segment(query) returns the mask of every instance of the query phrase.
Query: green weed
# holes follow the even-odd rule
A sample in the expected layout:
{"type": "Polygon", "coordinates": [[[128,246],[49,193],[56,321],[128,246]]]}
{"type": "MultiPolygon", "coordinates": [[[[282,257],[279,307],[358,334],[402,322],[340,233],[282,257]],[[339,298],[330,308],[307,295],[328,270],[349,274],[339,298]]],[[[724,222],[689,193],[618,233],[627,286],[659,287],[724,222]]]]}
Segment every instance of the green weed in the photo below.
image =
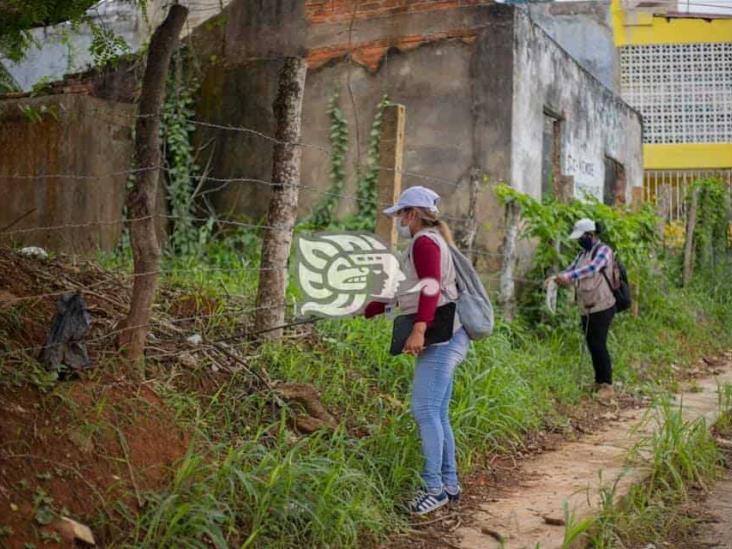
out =
{"type": "Polygon", "coordinates": [[[302,439],[291,445],[285,442],[288,434],[283,421],[267,429],[260,429],[252,439],[236,447],[222,446],[214,449],[217,457],[211,460],[190,451],[179,467],[171,491],[164,494],[150,495],[149,512],[143,515],[139,523],[135,543],[144,546],[202,547],[209,543],[217,547],[228,547],[230,543],[243,547],[291,547],[296,545],[331,547],[353,546],[365,530],[381,535],[395,525],[387,511],[392,504],[383,491],[358,465],[359,455],[340,446],[338,459],[327,451],[338,441],[319,437],[302,439]]]}
{"type": "MultiPolygon", "coordinates": [[[[415,359],[406,356],[392,357],[387,353],[391,327],[389,321],[357,319],[319,321],[311,338],[263,344],[247,362],[250,371],[266,371],[270,379],[313,384],[321,392],[323,404],[339,419],[336,430],[301,438],[290,427],[293,410],[275,407],[271,396],[245,370],[233,374],[214,391],[204,394],[176,385],[176,370],[157,380],[156,390],[194,435],[189,452],[176,468],[174,481],[167,490],[141,495],[147,502],[141,513],[120,509],[129,524],[121,543],[137,547],[233,547],[352,547],[382,542],[408,523],[399,506],[418,485],[421,455],[415,424],[410,413],[410,389],[415,359]]],[[[557,318],[543,318],[531,311],[511,324],[498,321],[494,336],[473,345],[456,373],[451,413],[462,473],[490,464],[490,457],[519,450],[529,434],[564,426],[567,412],[587,399],[593,373],[580,331],[577,310],[565,303],[557,318]]],[[[639,287],[639,316],[619,315],[613,326],[610,341],[615,377],[630,392],[660,394],[674,386],[677,374],[704,353],[714,352],[732,344],[731,285],[699,276],[692,287],[680,290],[672,281],[674,267],[651,266],[635,260],[635,280],[639,287]]],[[[256,287],[258,258],[256,233],[236,232],[230,240],[210,242],[205,261],[168,257],[163,261],[163,283],[226,306],[215,310],[213,320],[197,320],[190,328],[212,335],[237,333],[249,320],[243,312],[256,287]]],[[[703,424],[688,425],[669,408],[658,436],[642,450],[652,457],[652,493],[683,497],[690,482],[703,486],[718,460],[703,424]]],[[[607,492],[605,509],[594,525],[568,520],[567,543],[589,532],[599,547],[609,547],[617,540],[646,531],[651,539],[661,535],[646,526],[661,513],[649,490],[633,489],[628,499],[629,518],[618,518],[613,491],[607,492]]],[[[613,217],[615,233],[628,238],[647,229],[646,215],[633,228],[613,217]]],[[[116,268],[130,268],[123,260],[116,268]]]]}
{"type": "Polygon", "coordinates": [[[703,418],[692,421],[684,421],[681,409],[662,402],[657,410],[658,428],[653,434],[639,442],[631,453],[631,458],[637,465],[649,468],[649,476],[645,482],[631,487],[627,495],[621,501],[616,501],[614,488],[604,493],[601,498],[601,511],[595,519],[595,526],[588,536],[592,546],[599,549],[618,547],[633,547],[648,543],[660,543],[672,536],[677,538],[682,537],[691,530],[694,522],[683,509],[682,503],[688,500],[690,487],[705,490],[720,472],[721,456],[703,418]]]}

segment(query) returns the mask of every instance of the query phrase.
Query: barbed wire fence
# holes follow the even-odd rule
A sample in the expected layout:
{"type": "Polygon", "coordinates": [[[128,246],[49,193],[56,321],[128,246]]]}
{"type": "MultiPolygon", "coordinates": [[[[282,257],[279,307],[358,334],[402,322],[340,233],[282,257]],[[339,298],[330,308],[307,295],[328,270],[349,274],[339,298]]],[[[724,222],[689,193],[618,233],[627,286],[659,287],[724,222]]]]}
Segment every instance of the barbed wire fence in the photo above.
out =
{"type": "MultiPolygon", "coordinates": [[[[129,292],[129,282],[140,276],[188,273],[196,273],[205,275],[209,273],[222,272],[232,275],[250,276],[268,271],[288,271],[290,267],[268,269],[255,265],[243,265],[239,267],[218,267],[205,265],[201,267],[189,268],[174,267],[160,268],[153,273],[116,272],[116,276],[127,284],[124,289],[129,292]]],[[[87,230],[109,225],[124,225],[137,219],[129,217],[115,219],[32,227],[11,228],[0,231],[0,236],[5,239],[40,232],[57,232],[72,229],[80,229],[87,230]]],[[[247,314],[253,313],[260,309],[256,307],[237,308],[232,312],[222,311],[209,315],[201,314],[191,317],[184,317],[170,321],[174,324],[192,321],[201,321],[215,317],[232,317],[245,318],[247,314]]],[[[21,296],[3,300],[2,307],[11,306],[21,303],[35,303],[45,299],[57,298],[68,292],[69,288],[61,290],[21,296]]],[[[282,226],[271,226],[261,223],[251,223],[225,219],[218,219],[222,225],[256,231],[268,228],[282,229],[282,226]]],[[[22,355],[32,351],[39,352],[43,347],[42,343],[34,346],[0,352],[0,357],[15,354],[22,355]]],[[[120,333],[120,328],[115,328],[102,335],[89,340],[89,344],[109,340],[120,333]]],[[[474,255],[500,261],[504,255],[498,252],[475,250],[471,251],[474,255]]],[[[227,292],[232,302],[238,300],[245,303],[251,302],[252,294],[237,295],[227,292]]],[[[257,330],[250,330],[241,334],[242,341],[259,341],[264,338],[250,339],[257,334],[257,330]]],[[[516,282],[539,285],[543,281],[514,276],[516,282]]],[[[87,296],[96,290],[94,285],[74,289],[87,296]]],[[[292,316],[297,326],[297,303],[288,302],[281,305],[294,307],[292,316]]],[[[161,213],[150,216],[165,220],[173,219],[177,217],[161,213]]],[[[500,277],[499,273],[483,275],[486,280],[496,280],[500,277]]],[[[205,222],[206,218],[190,216],[188,219],[195,222],[205,222]]],[[[175,339],[180,342],[185,339],[182,334],[176,334],[175,339]]],[[[179,352],[199,352],[195,349],[185,348],[179,352]]],[[[80,178],[89,181],[87,176],[80,178]]],[[[201,352],[208,347],[202,346],[201,352]]],[[[151,323],[143,326],[149,328],[151,323]]],[[[463,247],[462,251],[467,252],[463,247]]],[[[289,322],[284,325],[289,326],[289,322]]]]}
{"type": "MultiPolygon", "coordinates": [[[[108,226],[124,226],[144,218],[138,217],[121,217],[113,220],[106,219],[75,223],[67,223],[17,228],[7,227],[0,230],[0,236],[6,239],[41,232],[62,232],[68,230],[85,230],[108,226]]],[[[91,183],[107,180],[111,177],[132,175],[148,170],[167,171],[163,166],[146,167],[97,175],[61,173],[57,174],[15,174],[3,175],[2,179],[55,184],[62,184],[63,180],[81,181],[91,183]]],[[[124,280],[133,280],[137,277],[153,274],[163,274],[175,272],[194,272],[227,271],[233,273],[260,273],[264,271],[287,271],[288,267],[280,268],[264,268],[257,266],[228,267],[224,268],[207,266],[202,268],[188,269],[175,268],[135,273],[117,273],[124,280]]],[[[282,230],[288,227],[217,218],[216,223],[226,226],[260,231],[264,229],[282,230]]],[[[210,178],[213,182],[229,184],[250,183],[271,187],[277,185],[275,181],[241,177],[210,178]]],[[[333,193],[313,184],[298,184],[299,189],[306,189],[310,192],[324,195],[335,194],[337,198],[356,201],[363,200],[358,196],[347,192],[333,193]]],[[[21,302],[29,302],[63,295],[67,290],[48,292],[5,300],[2,305],[10,305],[21,302]]],[[[500,261],[504,258],[504,253],[459,247],[464,253],[500,261]]],[[[470,216],[444,215],[440,217],[449,221],[470,225],[475,224],[475,210],[470,216]]],[[[407,174],[428,184],[437,178],[403,170],[407,174]]],[[[183,217],[160,213],[143,217],[165,220],[174,220],[183,217]]],[[[531,280],[517,276],[512,278],[519,283],[540,284],[542,280],[531,280]]],[[[187,220],[203,224],[209,218],[193,216],[186,216],[187,220]]],[[[41,350],[43,345],[14,350],[13,353],[22,353],[32,350],[41,350]]],[[[94,340],[103,340],[119,333],[119,329],[94,340]]],[[[499,278],[500,274],[485,275],[485,279],[494,280],[499,278]]],[[[391,206],[391,202],[377,202],[377,206],[383,207],[391,206]]],[[[251,299],[250,295],[230,296],[242,299],[251,299]]],[[[93,287],[81,289],[82,293],[93,290],[93,287]]],[[[250,308],[248,312],[254,312],[258,308],[250,308]]],[[[449,181],[450,185],[457,187],[455,182],[449,181]]],[[[77,188],[69,192],[78,192],[77,188]]],[[[234,314],[243,314],[242,310],[234,314]]],[[[196,318],[204,319],[205,315],[196,318]]],[[[395,172],[387,168],[386,171],[395,172]]]]}
{"type": "MultiPolygon", "coordinates": [[[[191,178],[198,181],[201,195],[219,192],[232,185],[255,185],[265,187],[272,191],[281,191],[290,188],[296,192],[307,191],[310,195],[328,196],[357,203],[366,200],[380,209],[393,205],[393,200],[378,199],[385,196],[395,197],[400,189],[402,176],[427,185],[450,189],[451,194],[462,188],[468,195],[468,211],[466,215],[441,214],[441,218],[459,227],[462,236],[458,242],[460,250],[473,259],[484,258],[501,265],[501,271],[483,275],[486,279],[498,281],[501,289],[500,303],[510,303],[514,296],[515,283],[538,285],[544,280],[534,280],[514,275],[512,267],[516,260],[515,248],[510,241],[504,241],[503,251],[489,251],[477,248],[476,243],[480,230],[479,200],[481,193],[489,192],[481,184],[481,172],[474,167],[469,174],[457,181],[452,179],[403,169],[401,159],[389,165],[368,165],[358,156],[354,167],[361,170],[375,169],[380,175],[380,186],[391,183],[391,187],[380,193],[375,202],[352,193],[333,191],[313,182],[303,182],[299,176],[290,182],[245,176],[217,177],[206,174],[191,174],[191,178]]],[[[152,213],[142,216],[132,215],[111,220],[103,219],[39,226],[16,227],[28,214],[0,228],[0,238],[11,239],[38,232],[58,232],[72,230],[88,230],[105,226],[130,226],[141,222],[185,220],[195,223],[205,223],[211,218],[198,216],[176,216],[163,213],[152,213]]],[[[26,181],[30,184],[37,182],[47,185],[63,185],[70,182],[96,184],[117,177],[139,177],[151,172],[166,174],[171,170],[166,166],[156,164],[103,174],[56,173],[2,174],[0,178],[7,181],[26,181]]],[[[188,122],[197,127],[222,132],[244,133],[266,141],[274,146],[293,150],[307,148],[317,150],[332,160],[333,152],[329,147],[296,139],[284,139],[253,128],[190,118],[188,122]]],[[[202,269],[156,268],[130,273],[117,273],[120,279],[130,283],[139,279],[185,271],[201,273],[223,271],[260,274],[260,284],[267,282],[271,275],[287,275],[288,265],[273,267],[244,265],[236,268],[207,266],[202,269]]],[[[241,316],[290,305],[296,310],[296,304],[285,300],[233,311],[175,319],[172,324],[204,319],[218,315],[241,316]]],[[[292,224],[253,223],[230,219],[223,219],[217,216],[214,221],[219,225],[261,231],[293,231],[292,224]]],[[[145,322],[122,327],[117,327],[88,341],[94,343],[108,340],[126,330],[151,328],[154,322],[145,322]]],[[[62,295],[67,289],[17,297],[3,302],[3,306],[52,298],[62,295]]],[[[264,329],[255,327],[240,335],[249,342],[270,339],[262,336],[269,331],[279,332],[281,328],[291,323],[281,323],[264,329]]],[[[162,117],[160,113],[129,113],[131,123],[162,117]]],[[[41,350],[44,345],[28,347],[0,352],[0,357],[10,354],[20,354],[41,350]]],[[[250,302],[252,295],[231,295],[232,299],[250,302]]],[[[397,139],[392,135],[382,136],[382,143],[394,143],[397,139]]],[[[83,294],[94,291],[94,286],[76,289],[83,294]]],[[[57,191],[74,193],[79,192],[78,184],[69,189],[57,191]]],[[[516,231],[509,231],[514,243],[517,235],[516,231]]],[[[296,319],[295,324],[305,321],[296,319]]]]}

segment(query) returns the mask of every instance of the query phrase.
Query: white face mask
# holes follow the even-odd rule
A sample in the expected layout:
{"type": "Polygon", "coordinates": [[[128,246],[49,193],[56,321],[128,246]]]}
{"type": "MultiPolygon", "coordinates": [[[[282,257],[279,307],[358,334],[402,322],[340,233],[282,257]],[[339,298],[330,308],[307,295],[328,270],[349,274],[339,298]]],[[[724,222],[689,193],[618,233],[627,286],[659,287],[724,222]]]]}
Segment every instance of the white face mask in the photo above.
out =
{"type": "Polygon", "coordinates": [[[410,239],[412,236],[411,231],[408,225],[402,225],[402,220],[401,218],[397,220],[397,232],[399,236],[404,239],[410,239]]]}

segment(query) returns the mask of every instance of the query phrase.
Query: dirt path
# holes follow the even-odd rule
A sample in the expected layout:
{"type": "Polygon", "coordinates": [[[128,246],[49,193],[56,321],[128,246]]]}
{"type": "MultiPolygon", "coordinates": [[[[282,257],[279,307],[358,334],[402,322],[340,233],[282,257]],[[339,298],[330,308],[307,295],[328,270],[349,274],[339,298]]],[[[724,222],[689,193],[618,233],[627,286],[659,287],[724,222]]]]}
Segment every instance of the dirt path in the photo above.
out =
{"type": "MultiPolygon", "coordinates": [[[[534,548],[539,544],[542,549],[562,547],[564,527],[547,524],[543,517],[563,519],[565,502],[573,517],[578,519],[597,512],[600,486],[609,486],[618,479],[617,496],[625,494],[630,486],[643,478],[643,471],[637,468],[627,467],[625,463],[628,450],[653,427],[654,421],[643,421],[648,410],[620,410],[605,428],[578,441],[564,444],[555,451],[539,455],[526,461],[522,468],[524,478],[513,486],[478,506],[467,526],[459,528],[456,532],[460,539],[459,547],[469,549],[502,547],[487,531],[497,532],[507,540],[503,547],[514,548],[534,548]]],[[[685,418],[692,419],[703,416],[711,423],[716,417],[718,409],[717,386],[732,382],[732,364],[728,364],[719,375],[697,379],[690,390],[677,397],[677,401],[683,399],[685,418]]]]}
{"type": "Polygon", "coordinates": [[[710,516],[699,528],[699,533],[690,547],[706,548],[710,547],[727,549],[732,548],[732,474],[728,474],[725,478],[716,484],[706,499],[703,506],[710,516]]]}

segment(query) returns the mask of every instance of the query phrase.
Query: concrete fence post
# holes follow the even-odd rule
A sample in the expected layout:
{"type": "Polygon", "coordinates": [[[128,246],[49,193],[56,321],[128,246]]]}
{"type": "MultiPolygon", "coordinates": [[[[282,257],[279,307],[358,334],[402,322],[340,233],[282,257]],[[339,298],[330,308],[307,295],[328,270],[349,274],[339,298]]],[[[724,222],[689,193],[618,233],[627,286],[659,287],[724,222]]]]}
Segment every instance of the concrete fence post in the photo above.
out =
{"type": "Polygon", "coordinates": [[[381,213],[385,204],[395,204],[401,192],[405,125],[405,105],[393,104],[384,107],[380,143],[380,167],[377,185],[377,208],[375,229],[376,235],[382,239],[391,249],[396,248],[397,236],[395,220],[381,213]]]}

